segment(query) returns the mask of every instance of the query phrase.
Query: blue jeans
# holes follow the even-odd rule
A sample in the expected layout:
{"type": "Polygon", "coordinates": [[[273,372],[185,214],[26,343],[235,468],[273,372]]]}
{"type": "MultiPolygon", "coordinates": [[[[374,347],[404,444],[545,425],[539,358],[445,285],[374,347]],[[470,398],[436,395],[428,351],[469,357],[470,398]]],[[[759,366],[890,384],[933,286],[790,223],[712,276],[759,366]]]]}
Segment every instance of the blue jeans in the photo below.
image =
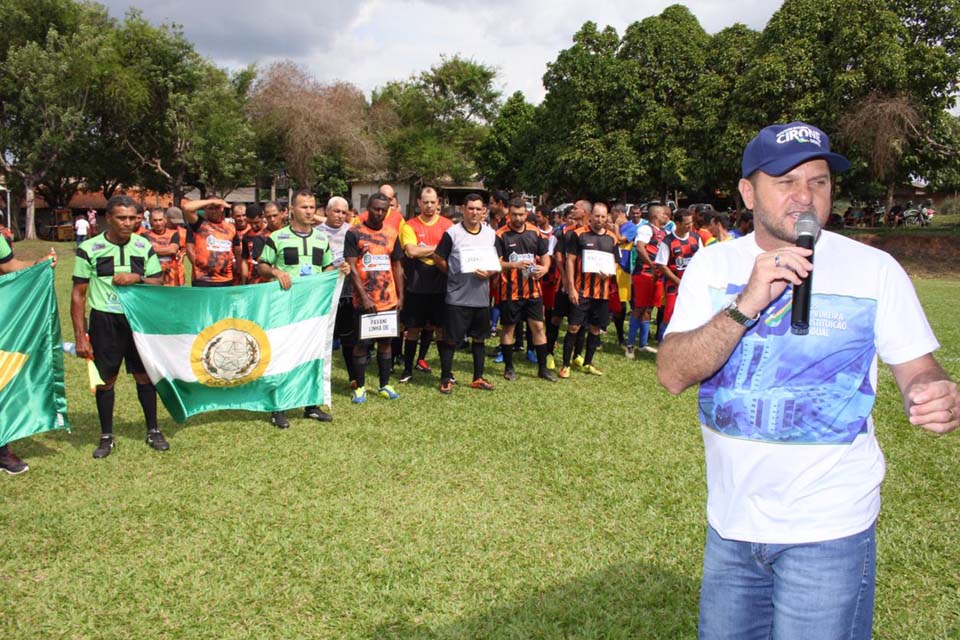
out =
{"type": "Polygon", "coordinates": [[[839,539],[805,544],[765,544],[726,540],[708,525],[699,614],[699,638],[706,640],[726,639],[825,640],[858,640],[871,638],[874,599],[876,547],[875,523],[863,532],[839,539]]]}

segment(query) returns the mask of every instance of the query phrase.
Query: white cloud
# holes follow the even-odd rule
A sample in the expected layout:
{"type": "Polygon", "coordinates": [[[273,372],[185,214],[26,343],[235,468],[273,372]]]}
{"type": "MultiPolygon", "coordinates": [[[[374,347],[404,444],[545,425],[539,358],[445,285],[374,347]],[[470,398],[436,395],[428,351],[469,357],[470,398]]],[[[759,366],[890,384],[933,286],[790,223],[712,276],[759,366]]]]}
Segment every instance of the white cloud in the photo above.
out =
{"type": "MultiPolygon", "coordinates": [[[[294,59],[324,81],[342,80],[354,83],[368,93],[389,80],[407,78],[439,62],[441,56],[458,54],[497,68],[504,96],[520,89],[532,103],[543,98],[542,76],[559,51],[570,46],[573,34],[589,19],[603,27],[610,25],[622,34],[628,24],[659,13],[673,2],[666,0],[594,0],[590,2],[538,0],[487,0],[481,4],[468,0],[339,0],[314,3],[303,0],[210,0],[202,2],[183,0],[162,0],[143,5],[144,14],[150,21],[178,21],[201,52],[224,66],[240,67],[253,62],[265,63],[284,58],[294,59]]],[[[735,4],[720,0],[692,0],[686,4],[710,34],[738,22],[760,30],[781,2],[769,0],[743,0],[735,4]]],[[[112,15],[120,15],[132,4],[129,0],[107,0],[112,15]]]]}

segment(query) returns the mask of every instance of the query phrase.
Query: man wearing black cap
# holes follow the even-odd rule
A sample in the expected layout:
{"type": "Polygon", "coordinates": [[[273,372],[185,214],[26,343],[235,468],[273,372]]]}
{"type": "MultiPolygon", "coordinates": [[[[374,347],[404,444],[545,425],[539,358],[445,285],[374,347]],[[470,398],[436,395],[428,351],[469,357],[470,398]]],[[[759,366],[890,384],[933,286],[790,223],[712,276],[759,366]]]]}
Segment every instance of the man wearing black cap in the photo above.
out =
{"type": "Polygon", "coordinates": [[[871,415],[877,389],[877,356],[890,366],[902,394],[909,423],[940,434],[957,429],[960,410],[957,388],[931,354],[939,345],[925,318],[908,276],[888,254],[825,230],[816,236],[816,270],[811,249],[796,247],[799,217],[812,214],[822,227],[831,209],[832,172],[848,169],[849,161],[831,151],[826,134],[811,125],[798,122],[764,128],[745,148],[739,188],[747,207],[754,209],[755,232],[736,242],[717,243],[700,251],[692,261],[681,284],[675,315],[658,355],[658,379],[673,394],[699,383],[699,412],[706,456],[708,524],[700,607],[700,638],[870,638],[875,578],[875,521],[879,511],[884,465],[871,415]],[[808,335],[791,333],[792,288],[812,276],[812,300],[808,335]]]}

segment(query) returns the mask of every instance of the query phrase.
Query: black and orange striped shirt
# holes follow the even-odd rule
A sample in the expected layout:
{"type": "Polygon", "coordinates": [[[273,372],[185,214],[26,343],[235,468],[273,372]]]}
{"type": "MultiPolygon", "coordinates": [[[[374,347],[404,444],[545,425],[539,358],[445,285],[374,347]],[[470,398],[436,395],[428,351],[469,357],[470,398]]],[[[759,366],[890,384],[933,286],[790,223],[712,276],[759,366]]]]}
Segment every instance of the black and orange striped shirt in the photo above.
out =
{"type": "MultiPolygon", "coordinates": [[[[496,247],[498,255],[506,262],[516,262],[529,261],[539,264],[548,251],[548,242],[535,225],[527,223],[520,232],[516,232],[509,226],[501,226],[496,233],[496,247]]],[[[523,273],[521,269],[503,269],[498,278],[499,301],[513,301],[525,299],[539,299],[541,295],[540,281],[523,273]]]]}
{"type": "Polygon", "coordinates": [[[617,238],[606,229],[602,229],[600,233],[594,233],[588,225],[573,230],[565,234],[565,243],[564,249],[566,254],[576,256],[575,268],[573,275],[574,286],[581,298],[608,300],[609,296],[609,282],[612,275],[606,276],[596,273],[583,273],[582,257],[585,251],[599,251],[611,253],[615,261],[617,256],[617,238]]]}

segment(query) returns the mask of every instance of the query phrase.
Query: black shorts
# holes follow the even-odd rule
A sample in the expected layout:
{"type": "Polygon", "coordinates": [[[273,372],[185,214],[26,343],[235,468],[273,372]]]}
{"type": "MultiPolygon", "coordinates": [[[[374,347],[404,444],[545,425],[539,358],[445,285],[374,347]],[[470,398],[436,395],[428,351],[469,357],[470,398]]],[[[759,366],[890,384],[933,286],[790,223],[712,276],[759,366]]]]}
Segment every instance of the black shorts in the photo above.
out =
{"type": "Polygon", "coordinates": [[[490,307],[472,307],[452,305],[446,305],[446,311],[443,326],[443,339],[447,342],[458,344],[463,341],[466,337],[470,337],[477,341],[481,341],[490,335],[491,325],[491,316],[490,307]]]}
{"type": "Polygon", "coordinates": [[[569,298],[566,292],[558,290],[555,297],[554,306],[551,313],[552,317],[561,319],[568,316],[571,311],[571,306],[569,298]]]}
{"type": "Polygon", "coordinates": [[[351,297],[343,297],[339,301],[335,318],[334,336],[342,340],[350,336],[354,333],[355,329],[354,310],[351,297]]]}
{"type": "Polygon", "coordinates": [[[586,323],[591,326],[598,327],[602,329],[608,327],[610,313],[608,300],[588,298],[581,298],[579,304],[575,306],[571,306],[568,323],[571,325],[582,326],[586,323]]]}
{"type": "Polygon", "coordinates": [[[423,328],[427,326],[439,329],[443,325],[445,302],[445,292],[437,293],[421,293],[405,292],[404,305],[400,315],[400,322],[407,328],[423,328]]]}
{"type": "Polygon", "coordinates": [[[88,331],[94,354],[94,363],[101,377],[105,381],[115,378],[119,373],[121,362],[125,362],[127,373],[134,374],[146,373],[146,371],[135,345],[132,331],[125,315],[101,312],[92,309],[88,325],[88,331]]]}
{"type": "MultiPolygon", "coordinates": [[[[391,341],[397,337],[372,338],[365,340],[361,340],[361,317],[368,314],[361,308],[353,308],[353,331],[355,338],[355,344],[366,347],[372,342],[387,341],[391,341]]],[[[383,312],[394,310],[394,309],[383,310],[383,312]]]]}
{"type": "Polygon", "coordinates": [[[208,288],[223,287],[233,286],[233,281],[215,282],[211,281],[195,280],[190,283],[194,287],[204,287],[208,288]]]}
{"type": "Polygon", "coordinates": [[[500,302],[500,310],[501,312],[500,321],[503,326],[515,325],[524,320],[544,321],[544,308],[542,299],[538,298],[526,299],[507,301],[500,302]]]}

